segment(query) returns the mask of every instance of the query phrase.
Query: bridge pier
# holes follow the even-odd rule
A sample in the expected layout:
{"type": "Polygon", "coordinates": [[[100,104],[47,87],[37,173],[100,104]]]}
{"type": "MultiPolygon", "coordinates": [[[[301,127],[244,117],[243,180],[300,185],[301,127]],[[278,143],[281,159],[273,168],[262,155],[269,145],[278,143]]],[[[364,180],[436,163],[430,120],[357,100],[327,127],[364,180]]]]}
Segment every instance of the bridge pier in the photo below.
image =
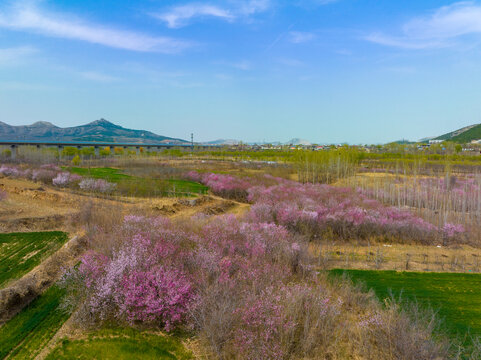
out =
{"type": "Polygon", "coordinates": [[[95,157],[99,157],[100,155],[100,150],[99,146],[94,146],[94,149],[95,157]]]}
{"type": "Polygon", "coordinates": [[[59,158],[60,161],[62,159],[63,145],[59,145],[57,146],[59,158]]]}
{"type": "Polygon", "coordinates": [[[136,147],[136,155],[139,156],[140,154],[140,146],[136,146],[135,149],[136,147]]]}
{"type": "Polygon", "coordinates": [[[10,147],[11,155],[11,159],[14,160],[17,158],[17,150],[18,146],[16,145],[11,145],[10,147]]]}

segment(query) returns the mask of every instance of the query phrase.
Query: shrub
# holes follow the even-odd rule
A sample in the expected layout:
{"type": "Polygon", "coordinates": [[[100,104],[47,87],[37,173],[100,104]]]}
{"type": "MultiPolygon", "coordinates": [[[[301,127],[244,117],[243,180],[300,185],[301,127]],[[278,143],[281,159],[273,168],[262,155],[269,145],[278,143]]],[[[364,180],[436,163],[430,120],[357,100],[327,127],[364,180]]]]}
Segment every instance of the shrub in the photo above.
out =
{"type": "MultiPolygon", "coordinates": [[[[104,323],[159,328],[169,331],[179,328],[193,331],[212,352],[212,357],[221,359],[382,358],[415,359],[418,354],[425,359],[445,358],[448,346],[434,337],[434,328],[428,318],[412,317],[393,305],[385,309],[369,294],[363,294],[345,281],[334,285],[313,270],[312,261],[308,254],[308,236],[328,228],[342,237],[388,234],[414,237],[439,231],[432,225],[406,211],[384,206],[355,190],[322,185],[304,184],[270,178],[244,179],[221,175],[191,173],[189,178],[208,184],[214,192],[237,197],[243,190],[245,199],[253,203],[252,209],[242,221],[230,214],[213,218],[199,216],[175,223],[164,217],[150,218],[139,215],[128,215],[121,221],[112,221],[95,227],[96,215],[88,219],[93,250],[85,254],[78,269],[71,272],[66,282],[77,301],[81,301],[76,317],[78,321],[90,326],[104,323]]],[[[78,185],[86,189],[97,189],[94,179],[85,179],[78,185]]],[[[447,237],[461,229],[451,226],[443,230],[447,237]]]]}
{"type": "MultiPolygon", "coordinates": [[[[303,184],[296,182],[268,176],[261,178],[244,178],[240,179],[232,176],[209,173],[203,174],[194,171],[186,174],[189,179],[200,182],[210,187],[213,192],[219,195],[253,203],[251,210],[248,215],[251,221],[273,223],[285,226],[290,230],[316,238],[327,232],[332,233],[341,239],[366,238],[373,236],[380,236],[401,240],[415,240],[425,242],[430,242],[441,234],[442,238],[445,231],[407,210],[386,206],[379,202],[368,197],[364,190],[338,187],[322,184],[303,184]]],[[[451,237],[457,236],[463,232],[460,227],[451,237]]]]}
{"type": "Polygon", "coordinates": [[[268,175],[264,175],[263,177],[254,178],[248,177],[240,178],[229,175],[210,173],[204,173],[202,174],[195,171],[191,171],[185,174],[186,178],[193,181],[199,182],[207,186],[217,195],[241,201],[247,201],[248,193],[248,189],[249,189],[255,186],[267,186],[285,182],[286,180],[268,175]]]}
{"type": "Polygon", "coordinates": [[[66,156],[67,157],[73,157],[78,155],[79,151],[77,148],[69,146],[66,146],[62,151],[62,157],[66,156]]]}
{"type": "Polygon", "coordinates": [[[81,181],[80,181],[79,185],[80,189],[95,192],[106,193],[110,193],[115,190],[117,184],[108,182],[102,179],[96,179],[88,178],[81,181]]]}
{"type": "Polygon", "coordinates": [[[120,310],[126,314],[127,319],[130,323],[141,322],[147,324],[155,323],[164,325],[165,330],[169,331],[173,329],[175,325],[182,321],[187,311],[188,306],[192,299],[192,285],[181,271],[159,265],[147,270],[141,271],[135,270],[124,276],[121,282],[121,296],[123,300],[120,310]]]}
{"type": "Polygon", "coordinates": [[[10,158],[12,153],[10,149],[4,149],[0,154],[3,158],[10,158]]]}
{"type": "Polygon", "coordinates": [[[45,168],[40,168],[42,169],[37,169],[32,171],[32,180],[43,183],[48,184],[52,183],[52,180],[57,176],[57,172],[56,170],[52,170],[45,168]]]}
{"type": "MultiPolygon", "coordinates": [[[[312,271],[306,253],[307,244],[291,234],[281,225],[243,222],[230,215],[211,219],[197,217],[181,223],[174,223],[165,218],[148,218],[137,215],[128,215],[109,235],[118,241],[105,253],[90,251],[85,254],[78,269],[69,275],[70,286],[77,301],[82,301],[75,319],[89,326],[102,323],[160,328],[170,332],[178,327],[195,331],[217,358],[266,359],[330,358],[385,358],[393,346],[397,358],[414,359],[413,354],[419,353],[429,360],[446,354],[446,345],[433,340],[432,327],[424,322],[424,318],[412,319],[395,306],[385,310],[368,294],[363,294],[346,283],[332,286],[321,276],[312,271]],[[399,334],[398,339],[391,340],[394,334],[399,334]]],[[[96,237],[103,229],[97,228],[96,237]]]]}
{"type": "Polygon", "coordinates": [[[81,163],[81,159],[80,159],[79,155],[76,155],[72,160],[72,164],[76,166],[77,166],[81,163]]]}
{"type": "Polygon", "coordinates": [[[3,165],[0,168],[0,174],[4,176],[8,176],[15,177],[19,176],[21,172],[15,167],[3,165]]]}
{"type": "Polygon", "coordinates": [[[85,157],[94,157],[95,155],[95,151],[94,147],[83,147],[80,151],[81,154],[85,157]]]}
{"type": "Polygon", "coordinates": [[[106,147],[102,149],[100,149],[99,154],[99,155],[104,157],[109,156],[110,156],[111,153],[110,148],[111,147],[106,147]]]}
{"type": "Polygon", "coordinates": [[[52,184],[59,187],[65,187],[74,184],[79,183],[82,179],[82,177],[76,174],[72,174],[68,172],[60,172],[62,173],[58,173],[56,177],[52,179],[52,184]]]}
{"type": "Polygon", "coordinates": [[[245,179],[242,179],[228,175],[210,173],[200,174],[194,171],[186,173],[186,177],[191,180],[199,182],[207,186],[216,194],[228,198],[235,199],[241,201],[246,201],[247,197],[247,190],[251,185],[249,181],[245,179]]]}
{"type": "Polygon", "coordinates": [[[370,199],[361,193],[348,188],[342,188],[317,184],[303,184],[292,182],[288,182],[268,187],[254,187],[249,190],[248,200],[254,203],[248,217],[253,221],[271,222],[286,226],[288,229],[316,237],[329,229],[341,239],[360,238],[366,238],[370,236],[383,235],[399,238],[427,241],[437,234],[437,228],[433,225],[414,215],[408,211],[386,206],[375,200],[370,199]]]}
{"type": "Polygon", "coordinates": [[[57,172],[61,171],[60,167],[54,164],[44,164],[40,166],[40,169],[47,170],[49,170],[57,172]]]}

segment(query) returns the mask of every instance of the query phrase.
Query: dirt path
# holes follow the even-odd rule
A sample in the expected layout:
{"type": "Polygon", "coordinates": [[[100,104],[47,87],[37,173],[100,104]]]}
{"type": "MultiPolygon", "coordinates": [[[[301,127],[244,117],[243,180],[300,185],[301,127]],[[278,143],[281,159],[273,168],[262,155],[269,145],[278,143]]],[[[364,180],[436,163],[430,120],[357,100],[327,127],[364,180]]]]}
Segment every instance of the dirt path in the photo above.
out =
{"type": "Polygon", "coordinates": [[[86,194],[72,191],[68,189],[60,189],[26,180],[18,179],[0,178],[0,190],[7,192],[8,198],[0,203],[0,232],[48,230],[65,230],[67,222],[77,215],[87,203],[92,202],[100,206],[120,208],[124,214],[139,212],[151,216],[188,217],[198,213],[204,213],[208,215],[216,215],[229,212],[239,215],[248,209],[249,205],[211,195],[206,195],[194,198],[138,198],[115,196],[117,197],[99,197],[92,194],[86,194]]]}

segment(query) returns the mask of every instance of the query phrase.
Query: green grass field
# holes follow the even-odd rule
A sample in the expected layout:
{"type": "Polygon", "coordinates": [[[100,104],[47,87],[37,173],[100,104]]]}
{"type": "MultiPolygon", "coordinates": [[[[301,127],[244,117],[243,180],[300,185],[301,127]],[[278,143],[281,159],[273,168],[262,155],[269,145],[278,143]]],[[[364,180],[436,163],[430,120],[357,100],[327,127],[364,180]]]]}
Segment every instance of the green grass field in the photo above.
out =
{"type": "Polygon", "coordinates": [[[114,182],[116,183],[122,180],[131,178],[131,176],[121,173],[123,172],[119,169],[104,167],[95,167],[91,168],[77,167],[69,167],[65,169],[72,173],[85,177],[87,177],[106,180],[110,182],[114,182]]]}
{"type": "Polygon", "coordinates": [[[38,355],[62,325],[69,318],[69,313],[65,310],[59,307],[64,293],[64,291],[56,286],[52,286],[43,294],[36,299],[27,307],[0,328],[0,359],[4,359],[7,355],[9,359],[33,359],[38,355]]]}
{"type": "Polygon", "coordinates": [[[208,189],[208,187],[202,184],[188,180],[172,179],[167,181],[169,182],[171,188],[176,192],[195,193],[199,194],[203,194],[207,193],[208,189]]]}
{"type": "Polygon", "coordinates": [[[417,300],[422,306],[430,306],[433,310],[438,311],[440,318],[445,320],[446,329],[453,335],[463,336],[469,331],[474,335],[481,336],[481,275],[477,274],[442,273],[429,273],[407,272],[360,270],[347,270],[337,269],[331,271],[331,274],[340,275],[345,272],[354,282],[364,282],[368,288],[372,288],[381,300],[389,296],[390,289],[394,295],[399,296],[402,292],[402,298],[410,300],[417,300]]]}
{"type": "Polygon", "coordinates": [[[68,239],[68,235],[63,232],[54,231],[52,232],[11,233],[0,234],[0,287],[2,287],[10,281],[21,277],[27,273],[40,263],[44,258],[52,254],[64,244],[68,239]]]}
{"type": "Polygon", "coordinates": [[[85,177],[98,178],[106,180],[117,184],[117,190],[120,194],[128,196],[142,197],[185,196],[191,194],[207,194],[208,188],[200,183],[179,179],[159,179],[133,176],[122,173],[122,170],[113,168],[92,168],[70,167],[65,169],[71,172],[85,177]]]}
{"type": "Polygon", "coordinates": [[[87,339],[75,340],[64,340],[48,355],[47,360],[76,359],[86,359],[121,360],[140,359],[144,360],[163,359],[182,360],[193,359],[192,354],[184,348],[179,338],[175,337],[152,334],[131,329],[119,329],[115,330],[103,330],[90,334],[87,339]]]}

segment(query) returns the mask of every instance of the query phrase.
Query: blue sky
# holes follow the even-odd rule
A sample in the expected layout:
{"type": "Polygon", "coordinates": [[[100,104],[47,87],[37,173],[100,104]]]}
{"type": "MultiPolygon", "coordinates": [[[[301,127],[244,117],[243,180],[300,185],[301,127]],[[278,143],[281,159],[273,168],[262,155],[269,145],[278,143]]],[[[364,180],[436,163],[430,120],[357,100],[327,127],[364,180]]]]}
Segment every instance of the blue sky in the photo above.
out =
{"type": "Polygon", "coordinates": [[[231,138],[247,141],[285,141],[297,137],[320,143],[380,143],[403,138],[414,139],[439,134],[481,121],[481,1],[305,0],[156,1],[88,0],[0,0],[0,121],[17,125],[47,120],[59,126],[73,126],[104,118],[125,127],[150,130],[163,135],[185,138],[193,131],[197,141],[231,138]]]}

